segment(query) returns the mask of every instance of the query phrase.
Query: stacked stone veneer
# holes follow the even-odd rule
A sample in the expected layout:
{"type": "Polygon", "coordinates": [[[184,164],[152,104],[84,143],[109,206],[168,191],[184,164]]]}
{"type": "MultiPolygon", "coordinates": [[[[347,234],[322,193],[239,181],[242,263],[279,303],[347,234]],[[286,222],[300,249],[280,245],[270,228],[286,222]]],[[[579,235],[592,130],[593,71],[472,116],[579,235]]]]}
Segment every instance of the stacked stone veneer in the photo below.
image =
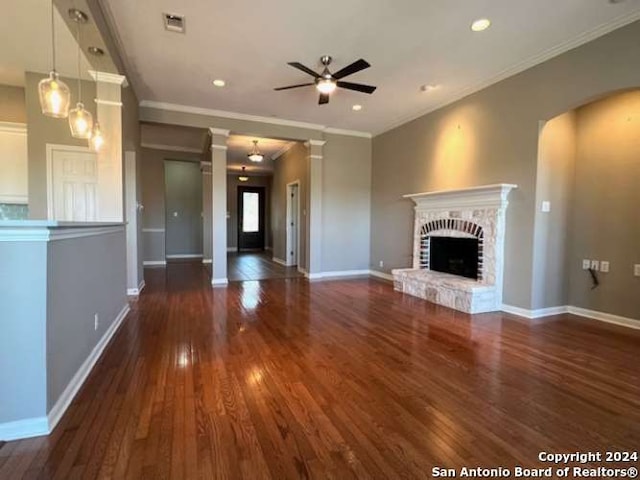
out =
{"type": "Polygon", "coordinates": [[[461,190],[429,193],[405,196],[416,202],[415,212],[413,254],[413,268],[393,270],[395,289],[445,306],[469,313],[480,313],[500,310],[502,302],[502,280],[506,209],[508,204],[507,196],[513,185],[500,184],[461,190]],[[429,257],[430,239],[435,236],[449,237],[477,238],[479,242],[478,269],[478,280],[429,270],[429,257]]]}

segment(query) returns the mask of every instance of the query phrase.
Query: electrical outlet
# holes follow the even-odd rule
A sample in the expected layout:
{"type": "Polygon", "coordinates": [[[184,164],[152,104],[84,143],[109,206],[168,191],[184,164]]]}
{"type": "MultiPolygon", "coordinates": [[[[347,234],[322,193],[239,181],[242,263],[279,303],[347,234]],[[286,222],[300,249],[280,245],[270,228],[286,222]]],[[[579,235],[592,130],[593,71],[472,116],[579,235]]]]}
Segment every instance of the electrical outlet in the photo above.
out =
{"type": "Polygon", "coordinates": [[[381,261],[379,261],[379,267],[382,268],[384,267],[384,263],[381,259],[381,261]]]}
{"type": "Polygon", "coordinates": [[[591,269],[595,271],[598,271],[599,269],[599,261],[595,260],[591,260],[590,270],[591,269]]]}
{"type": "Polygon", "coordinates": [[[96,313],[94,316],[94,330],[96,330],[97,332],[99,325],[99,315],[96,313]]]}
{"type": "Polygon", "coordinates": [[[585,258],[582,262],[582,268],[583,270],[587,270],[589,269],[591,264],[590,260],[586,259],[585,258]]]}
{"type": "Polygon", "coordinates": [[[545,213],[546,213],[550,212],[551,208],[551,206],[550,201],[543,201],[541,205],[541,211],[545,213]]]}
{"type": "Polygon", "coordinates": [[[639,277],[640,277],[640,264],[635,264],[634,267],[634,276],[639,277]]]}
{"type": "Polygon", "coordinates": [[[608,273],[610,270],[610,262],[608,261],[600,261],[600,271],[604,273],[608,273]]]}

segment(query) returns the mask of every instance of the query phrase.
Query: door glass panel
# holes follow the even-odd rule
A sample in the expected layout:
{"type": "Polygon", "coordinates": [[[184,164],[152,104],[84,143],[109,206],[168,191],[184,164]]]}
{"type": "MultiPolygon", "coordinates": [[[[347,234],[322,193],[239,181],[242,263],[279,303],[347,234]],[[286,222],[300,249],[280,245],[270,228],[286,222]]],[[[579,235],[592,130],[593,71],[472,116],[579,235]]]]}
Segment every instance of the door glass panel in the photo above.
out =
{"type": "Polygon", "coordinates": [[[246,233],[259,232],[259,194],[254,192],[243,192],[243,211],[242,232],[246,233]]]}

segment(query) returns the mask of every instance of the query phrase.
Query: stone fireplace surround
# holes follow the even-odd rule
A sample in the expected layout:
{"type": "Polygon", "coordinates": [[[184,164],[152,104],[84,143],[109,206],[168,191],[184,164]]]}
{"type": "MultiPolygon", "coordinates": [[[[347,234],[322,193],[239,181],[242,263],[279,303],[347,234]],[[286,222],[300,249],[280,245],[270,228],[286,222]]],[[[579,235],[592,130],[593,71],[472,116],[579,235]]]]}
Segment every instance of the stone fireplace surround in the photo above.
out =
{"type": "Polygon", "coordinates": [[[518,186],[510,184],[498,184],[469,188],[404,195],[415,202],[413,254],[413,269],[393,269],[394,289],[448,307],[468,313],[482,313],[502,310],[505,223],[509,192],[518,186]],[[435,236],[447,237],[477,238],[479,242],[478,269],[478,280],[429,270],[429,254],[430,238],[435,236]]]}

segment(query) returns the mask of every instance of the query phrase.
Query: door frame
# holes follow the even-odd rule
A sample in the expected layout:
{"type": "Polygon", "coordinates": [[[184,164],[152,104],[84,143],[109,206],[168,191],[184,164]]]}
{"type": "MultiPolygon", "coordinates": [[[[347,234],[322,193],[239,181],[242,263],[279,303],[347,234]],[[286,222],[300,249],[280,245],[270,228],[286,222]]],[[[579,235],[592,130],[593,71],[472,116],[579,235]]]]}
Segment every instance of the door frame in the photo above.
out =
{"type": "MultiPolygon", "coordinates": [[[[53,176],[53,152],[57,150],[63,150],[96,154],[96,152],[89,147],[47,143],[46,146],[46,165],[47,187],[47,220],[54,220],[53,176]]],[[[96,197],[96,217],[100,219],[100,213],[99,194],[96,197]]],[[[99,169],[96,173],[96,178],[100,184],[99,169]]]]}
{"type": "Polygon", "coordinates": [[[285,262],[286,266],[301,265],[300,250],[300,237],[301,233],[300,224],[301,214],[300,210],[301,204],[300,198],[301,190],[301,183],[298,178],[294,181],[286,184],[286,229],[285,262]],[[292,218],[292,207],[290,199],[291,198],[290,194],[293,190],[293,186],[297,186],[297,205],[295,223],[297,229],[296,242],[296,262],[294,263],[291,259],[289,253],[291,251],[292,243],[291,234],[292,230],[290,226],[292,218]]]}
{"type": "Polygon", "coordinates": [[[241,252],[241,246],[242,222],[241,218],[244,205],[241,200],[243,191],[252,191],[257,192],[261,201],[259,204],[259,231],[262,237],[262,246],[258,247],[263,251],[265,250],[267,236],[266,227],[266,187],[262,186],[246,185],[238,185],[237,188],[236,212],[237,230],[237,251],[241,252]]]}

